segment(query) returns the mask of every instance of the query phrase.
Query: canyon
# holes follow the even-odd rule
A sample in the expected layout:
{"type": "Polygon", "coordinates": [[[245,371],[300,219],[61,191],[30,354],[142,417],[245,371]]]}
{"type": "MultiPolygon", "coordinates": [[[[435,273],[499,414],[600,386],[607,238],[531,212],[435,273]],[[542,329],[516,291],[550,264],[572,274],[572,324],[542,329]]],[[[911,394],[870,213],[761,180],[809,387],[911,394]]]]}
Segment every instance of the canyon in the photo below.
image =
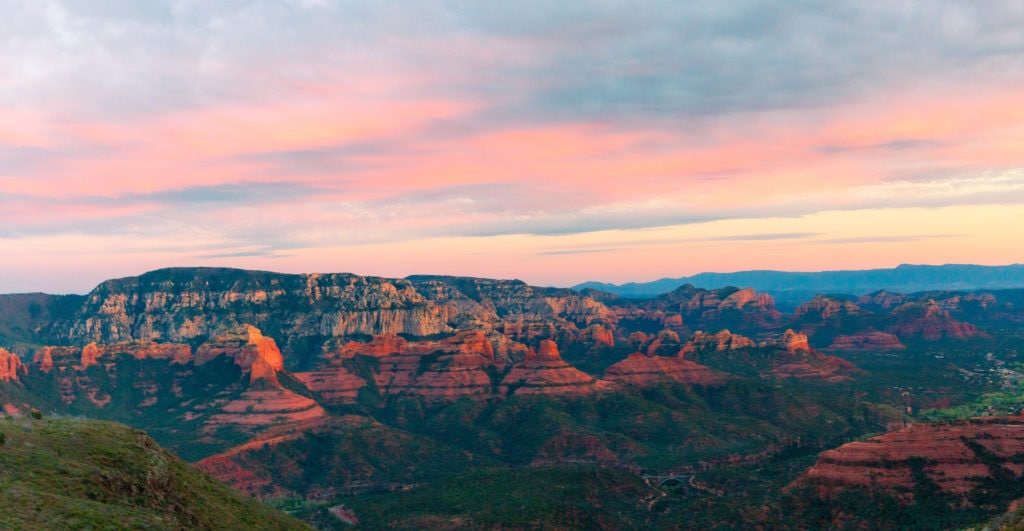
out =
{"type": "MultiPolygon", "coordinates": [[[[1024,298],[1019,291],[895,293],[813,297],[788,314],[778,309],[772,297],[748,288],[701,289],[686,285],[650,299],[630,299],[598,291],[535,287],[519,281],[433,276],[391,279],[342,274],[294,275],[226,269],[180,268],[104,282],[86,296],[8,295],[0,299],[0,402],[9,416],[40,410],[116,420],[139,426],[219,479],[258,496],[312,496],[405,484],[403,469],[423,482],[483,463],[548,467],[580,462],[604,466],[702,470],[762,459],[793,446],[825,449],[856,434],[881,431],[908,418],[904,402],[932,390],[873,383],[879,376],[857,363],[919,363],[921,353],[953,347],[977,353],[980,362],[1012,360],[1017,342],[1006,332],[1024,324],[1024,298]],[[343,448],[349,457],[330,464],[296,456],[323,446],[343,448]],[[430,455],[451,455],[452,470],[434,468],[430,455]],[[326,467],[324,479],[310,479],[310,467],[326,467]]],[[[908,502],[905,466],[882,470],[864,459],[887,463],[896,457],[847,458],[864,454],[861,443],[828,451],[796,486],[815,485],[822,494],[865,485],[842,478],[877,477],[874,485],[908,502]]],[[[977,486],[966,478],[981,469],[956,444],[957,438],[996,435],[937,435],[963,460],[922,457],[937,464],[924,473],[949,478],[950,492],[961,495],[977,486]]],[[[962,364],[941,374],[943,390],[974,369],[962,364]]],[[[882,447],[914,438],[898,430],[880,437],[882,447]]]]}

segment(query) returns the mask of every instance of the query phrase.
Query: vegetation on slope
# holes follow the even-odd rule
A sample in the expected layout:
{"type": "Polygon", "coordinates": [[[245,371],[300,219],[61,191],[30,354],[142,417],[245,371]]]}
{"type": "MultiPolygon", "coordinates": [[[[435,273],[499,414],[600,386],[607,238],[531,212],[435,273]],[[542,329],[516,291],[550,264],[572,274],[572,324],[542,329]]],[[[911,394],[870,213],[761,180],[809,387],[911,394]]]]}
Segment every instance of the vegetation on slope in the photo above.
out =
{"type": "Polygon", "coordinates": [[[109,422],[46,418],[42,419],[6,417],[0,424],[0,529],[44,528],[62,529],[306,529],[303,523],[233,491],[162,449],[142,431],[109,422]]]}

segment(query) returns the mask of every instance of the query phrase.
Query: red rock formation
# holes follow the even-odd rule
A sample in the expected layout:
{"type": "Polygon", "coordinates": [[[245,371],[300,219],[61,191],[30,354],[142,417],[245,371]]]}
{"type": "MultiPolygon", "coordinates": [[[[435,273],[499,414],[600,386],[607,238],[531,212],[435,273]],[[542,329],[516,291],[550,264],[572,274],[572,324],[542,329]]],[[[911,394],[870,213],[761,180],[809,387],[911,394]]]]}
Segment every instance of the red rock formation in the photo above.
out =
{"type": "Polygon", "coordinates": [[[1024,470],[1024,465],[1014,462],[1016,456],[1024,454],[1024,417],[995,417],[938,424],[918,424],[863,441],[856,441],[822,453],[815,464],[797,480],[796,484],[809,484],[819,486],[823,495],[831,495],[851,486],[866,487],[888,491],[906,501],[912,501],[914,481],[910,461],[914,457],[923,459],[924,473],[944,491],[963,496],[982,483],[993,479],[990,464],[995,464],[1019,478],[1024,470]],[[979,455],[978,449],[983,447],[991,456],[979,455]],[[985,463],[993,458],[996,463],[985,463]]]}
{"type": "Polygon", "coordinates": [[[319,394],[325,404],[334,404],[355,403],[359,390],[367,385],[366,381],[353,374],[345,368],[338,366],[316,371],[292,373],[292,374],[311,390],[319,394]]]}
{"type": "Polygon", "coordinates": [[[259,428],[273,425],[292,424],[326,416],[326,412],[313,400],[282,388],[273,388],[255,389],[251,388],[243,393],[240,398],[213,405],[215,412],[209,416],[205,423],[205,429],[212,431],[221,426],[230,425],[237,428],[250,429],[259,428]]]}
{"type": "Polygon", "coordinates": [[[787,352],[792,354],[802,352],[808,352],[812,350],[808,342],[808,338],[805,334],[795,332],[788,328],[783,335],[778,346],[785,349],[787,352]]]}
{"type": "Polygon", "coordinates": [[[942,309],[947,310],[955,311],[963,309],[963,303],[973,303],[983,309],[988,307],[997,303],[997,299],[992,293],[985,293],[971,292],[962,294],[958,293],[943,297],[937,298],[936,302],[942,309]]]}
{"type": "Polygon", "coordinates": [[[901,305],[907,302],[907,296],[901,294],[893,293],[883,290],[859,297],[858,302],[859,306],[872,306],[884,309],[890,309],[901,305]]]}
{"type": "Polygon", "coordinates": [[[373,337],[370,342],[364,343],[356,341],[351,341],[345,344],[339,351],[340,358],[349,358],[359,355],[377,357],[381,357],[394,354],[400,354],[405,352],[409,342],[400,336],[392,335],[381,335],[373,337]]]}
{"type": "Polygon", "coordinates": [[[27,368],[22,363],[19,357],[15,354],[11,353],[0,346],[0,382],[18,381],[18,373],[27,373],[27,368]]]}
{"type": "Polygon", "coordinates": [[[204,472],[215,479],[251,496],[261,498],[288,496],[294,496],[295,494],[273,483],[271,479],[260,475],[236,462],[224,455],[215,455],[198,462],[196,466],[204,472]]]}
{"type": "Polygon", "coordinates": [[[853,335],[844,335],[835,337],[828,349],[833,350],[860,352],[902,350],[906,348],[895,335],[878,331],[869,331],[853,335]]]}
{"type": "Polygon", "coordinates": [[[733,334],[727,330],[723,330],[715,334],[708,334],[698,330],[686,343],[680,352],[681,355],[690,354],[694,352],[706,350],[722,351],[735,350],[757,346],[754,342],[748,338],[741,335],[733,334]]]}
{"type": "Polygon", "coordinates": [[[972,324],[959,321],[951,317],[949,311],[942,309],[933,299],[923,303],[907,303],[893,311],[893,315],[897,317],[900,322],[892,327],[891,331],[897,335],[903,337],[919,336],[926,340],[937,340],[942,338],[965,339],[978,336],[978,329],[972,324]]]}
{"type": "Polygon", "coordinates": [[[277,386],[276,371],[283,370],[283,358],[274,340],[265,336],[256,328],[250,325],[244,325],[238,328],[227,331],[200,346],[197,350],[194,363],[200,366],[220,355],[230,356],[244,373],[250,373],[250,384],[262,380],[270,385],[277,386]]]}
{"type": "Polygon", "coordinates": [[[670,352],[678,352],[681,345],[681,342],[678,334],[670,330],[662,330],[658,335],[648,346],[646,352],[648,356],[653,356],[658,354],[663,348],[672,350],[670,352]]]}
{"type": "Polygon", "coordinates": [[[769,294],[757,293],[753,288],[746,288],[737,291],[726,297],[720,304],[717,309],[721,310],[730,309],[742,309],[751,304],[764,308],[774,308],[774,300],[769,294]]]}
{"type": "Polygon", "coordinates": [[[801,305],[795,310],[793,315],[794,319],[806,319],[808,318],[821,321],[840,315],[855,315],[863,313],[862,309],[852,302],[822,295],[817,295],[811,300],[801,305]]]}
{"type": "Polygon", "coordinates": [[[32,364],[36,366],[43,372],[50,372],[56,364],[64,367],[73,366],[75,370],[83,370],[91,366],[99,364],[100,358],[110,357],[120,355],[128,355],[138,359],[169,359],[174,364],[188,364],[192,359],[191,348],[186,344],[139,342],[99,345],[92,343],[83,348],[46,346],[37,349],[33,356],[32,364]]]}
{"type": "Polygon", "coordinates": [[[97,360],[101,353],[100,349],[95,342],[94,342],[87,345],[82,349],[81,354],[80,364],[77,369],[81,370],[97,364],[97,360]]]}
{"type": "Polygon", "coordinates": [[[847,380],[849,373],[856,372],[857,368],[851,363],[843,359],[816,353],[817,356],[794,359],[778,359],[771,369],[771,374],[779,378],[816,379],[832,382],[847,380]]]}
{"type": "Polygon", "coordinates": [[[52,355],[53,347],[42,347],[36,351],[33,357],[32,364],[38,365],[40,370],[47,373],[53,368],[53,357],[52,355]]]}
{"type": "MultiPolygon", "coordinates": [[[[489,396],[492,392],[491,379],[485,368],[490,364],[490,360],[478,354],[468,353],[458,353],[441,356],[415,377],[413,387],[409,389],[409,393],[428,398],[451,400],[464,396],[479,397],[489,396]]],[[[401,391],[394,386],[388,388],[389,392],[401,391]]]]}
{"type": "Polygon", "coordinates": [[[654,386],[664,383],[677,383],[707,385],[714,385],[722,383],[729,376],[691,361],[678,357],[647,356],[640,353],[633,353],[623,360],[608,367],[603,378],[609,381],[625,383],[643,387],[654,386]]]}
{"type": "Polygon", "coordinates": [[[613,331],[600,324],[595,323],[589,326],[580,333],[580,340],[606,345],[613,348],[615,342],[613,331]]]}
{"type": "MultiPolygon", "coordinates": [[[[528,321],[522,318],[515,320],[507,320],[502,323],[501,332],[512,340],[526,343],[531,342],[537,339],[544,339],[557,338],[559,335],[559,329],[554,322],[548,321],[528,321]]],[[[574,335],[578,332],[575,326],[570,323],[564,327],[574,335]]]]}
{"type": "Polygon", "coordinates": [[[609,387],[611,383],[596,379],[571,366],[561,358],[555,343],[549,340],[542,340],[537,353],[514,365],[502,381],[499,390],[502,395],[513,394],[521,395],[534,394],[585,394],[609,387]]]}
{"type": "Polygon", "coordinates": [[[520,361],[524,359],[530,352],[528,347],[503,335],[498,335],[492,338],[492,345],[494,353],[495,364],[501,366],[520,361]]]}
{"type": "Polygon", "coordinates": [[[137,359],[169,359],[174,364],[186,364],[192,361],[192,354],[191,349],[187,344],[167,343],[157,343],[141,341],[132,343],[101,346],[97,347],[101,356],[120,354],[130,355],[137,359]]]}
{"type": "MultiPolygon", "coordinates": [[[[495,335],[490,336],[479,330],[461,332],[451,337],[439,340],[408,341],[394,336],[377,336],[367,343],[349,342],[340,349],[338,357],[342,360],[359,355],[377,356],[379,370],[374,376],[374,384],[383,394],[420,396],[433,399],[453,399],[463,396],[483,397],[491,394],[493,388],[486,368],[496,364],[496,349],[506,355],[510,352],[509,339],[495,335]]],[[[361,380],[344,372],[339,372],[336,366],[323,367],[317,372],[300,375],[310,388],[343,401],[351,401],[363,384],[361,380]],[[328,385],[341,385],[340,389],[329,389],[328,385]]]]}

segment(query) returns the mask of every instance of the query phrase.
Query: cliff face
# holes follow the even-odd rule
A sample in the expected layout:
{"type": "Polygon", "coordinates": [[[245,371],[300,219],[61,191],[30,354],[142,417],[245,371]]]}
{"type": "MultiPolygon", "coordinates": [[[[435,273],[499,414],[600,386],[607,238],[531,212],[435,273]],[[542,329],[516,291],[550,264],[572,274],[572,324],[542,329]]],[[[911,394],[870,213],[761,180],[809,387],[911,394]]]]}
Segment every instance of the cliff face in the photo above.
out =
{"type": "Polygon", "coordinates": [[[699,289],[689,285],[685,285],[673,291],[637,305],[629,312],[629,306],[616,309],[622,317],[640,318],[660,322],[667,327],[673,327],[681,331],[737,329],[742,331],[777,327],[783,322],[783,315],[775,307],[772,297],[766,294],[758,293],[751,289],[724,288],[711,290],[699,289]]]}
{"type": "Polygon", "coordinates": [[[825,321],[836,316],[849,315],[856,315],[863,312],[860,307],[850,301],[822,295],[817,295],[810,301],[801,305],[794,311],[793,319],[811,319],[815,321],[825,321]]]}
{"type": "Polygon", "coordinates": [[[529,395],[544,394],[552,395],[567,394],[587,394],[610,387],[610,383],[595,378],[574,368],[562,359],[555,343],[549,340],[545,340],[540,343],[537,353],[529,355],[525,360],[513,366],[501,382],[500,393],[505,394],[529,395]]]}
{"type": "MultiPolygon", "coordinates": [[[[499,334],[514,342],[535,344],[542,339],[614,345],[617,316],[606,305],[591,297],[567,289],[535,288],[519,281],[438,277],[413,277],[409,279],[386,279],[345,274],[290,275],[236,270],[199,268],[160,270],[137,277],[107,281],[91,292],[76,312],[51,324],[52,344],[78,345],[150,342],[196,344],[223,331],[248,323],[277,338],[286,354],[285,365],[308,365],[311,349],[331,338],[360,338],[368,336],[442,336],[470,330],[499,334]]],[[[526,350],[490,336],[497,356],[507,362],[521,360],[526,350]]]]}
{"type": "Polygon", "coordinates": [[[681,352],[683,355],[697,351],[710,349],[718,352],[734,350],[756,346],[755,342],[748,338],[740,335],[733,334],[728,330],[723,330],[713,334],[709,334],[699,331],[694,334],[687,342],[681,352]]]}
{"type": "Polygon", "coordinates": [[[279,386],[276,373],[284,368],[282,355],[273,338],[265,337],[259,329],[251,325],[243,325],[236,328],[225,331],[200,346],[197,350],[195,358],[195,365],[200,366],[219,356],[226,356],[232,358],[235,364],[250,376],[250,384],[262,380],[273,386],[279,386]]]}
{"type": "Polygon", "coordinates": [[[0,382],[17,381],[19,373],[23,373],[28,370],[22,363],[18,356],[9,352],[0,346],[0,382]]]}
{"type": "Polygon", "coordinates": [[[105,282],[90,293],[80,310],[69,321],[56,324],[60,339],[73,343],[111,343],[140,340],[174,342],[184,342],[244,323],[289,335],[318,335],[327,336],[389,334],[429,335],[450,331],[444,315],[426,301],[408,281],[380,279],[343,274],[319,275],[289,275],[214,269],[160,270],[137,277],[105,282]]]}
{"type": "Polygon", "coordinates": [[[707,367],[681,357],[648,356],[640,353],[629,354],[626,359],[612,365],[606,370],[604,378],[609,381],[634,385],[641,387],[654,386],[665,383],[677,383],[707,385],[719,385],[727,379],[728,375],[713,370],[707,367]]]}
{"type": "Polygon", "coordinates": [[[893,316],[897,321],[889,330],[901,337],[911,337],[918,336],[926,340],[932,341],[944,338],[959,339],[966,339],[979,335],[976,325],[959,321],[952,317],[949,311],[942,308],[933,299],[923,302],[912,302],[901,305],[893,311],[893,316]]]}
{"type": "Polygon", "coordinates": [[[856,352],[879,352],[899,350],[903,350],[906,348],[895,335],[878,331],[868,331],[852,335],[842,335],[835,337],[828,348],[834,350],[856,352]]]}
{"type": "Polygon", "coordinates": [[[1024,472],[1024,464],[1019,462],[1019,456],[1024,454],[1024,416],[977,419],[939,424],[918,424],[863,441],[852,442],[821,454],[816,464],[801,476],[797,483],[818,486],[822,495],[831,496],[851,487],[860,487],[883,490],[907,502],[913,501],[913,488],[922,481],[929,481],[945,492],[959,498],[961,503],[971,503],[968,494],[980,488],[1004,488],[997,481],[1019,480],[1024,472]]]}

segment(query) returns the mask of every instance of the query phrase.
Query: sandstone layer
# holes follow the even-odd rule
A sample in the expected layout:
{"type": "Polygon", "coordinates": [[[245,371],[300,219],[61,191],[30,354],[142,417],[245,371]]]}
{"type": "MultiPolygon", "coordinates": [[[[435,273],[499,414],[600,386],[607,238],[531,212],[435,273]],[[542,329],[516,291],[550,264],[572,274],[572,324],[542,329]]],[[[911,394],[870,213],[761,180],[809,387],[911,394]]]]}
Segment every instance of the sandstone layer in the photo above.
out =
{"type": "Polygon", "coordinates": [[[624,360],[609,366],[605,373],[604,379],[609,381],[645,387],[654,386],[665,383],[676,383],[706,385],[714,385],[722,383],[728,376],[707,367],[681,357],[648,356],[641,353],[635,353],[630,355],[624,360]]]}
{"type": "Polygon", "coordinates": [[[523,361],[514,365],[501,382],[499,390],[501,394],[531,395],[544,394],[554,395],[569,394],[586,394],[611,387],[609,382],[597,379],[573,367],[562,359],[555,343],[549,340],[545,340],[540,343],[537,353],[530,355],[523,361]]]}
{"type": "Polygon", "coordinates": [[[830,495],[852,486],[884,490],[906,501],[912,501],[915,482],[915,467],[920,467],[924,475],[946,493],[964,497],[973,490],[997,477],[1021,478],[1024,468],[1024,416],[982,418],[938,424],[918,424],[863,441],[856,441],[822,453],[815,464],[796,483],[819,486],[823,494],[830,495]]]}

